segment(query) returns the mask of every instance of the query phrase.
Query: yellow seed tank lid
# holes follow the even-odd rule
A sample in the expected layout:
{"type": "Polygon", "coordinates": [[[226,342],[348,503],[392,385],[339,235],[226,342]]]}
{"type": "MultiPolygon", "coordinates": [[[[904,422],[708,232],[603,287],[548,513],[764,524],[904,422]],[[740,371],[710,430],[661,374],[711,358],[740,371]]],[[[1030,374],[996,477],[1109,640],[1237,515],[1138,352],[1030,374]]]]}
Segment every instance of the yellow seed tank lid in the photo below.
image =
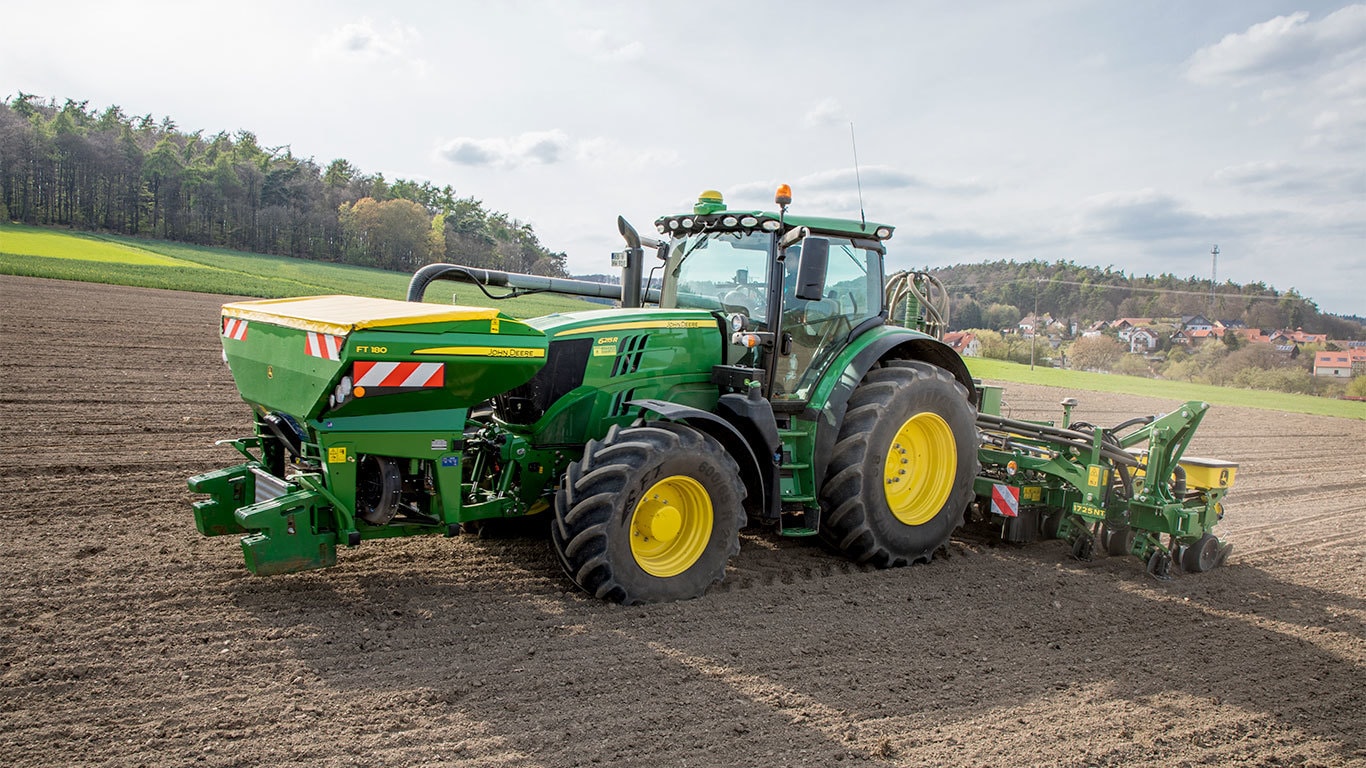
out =
{"type": "Polygon", "coordinates": [[[355,330],[431,323],[476,320],[491,320],[499,316],[498,310],[492,308],[443,305],[376,298],[335,295],[237,302],[223,305],[223,316],[336,335],[345,335],[355,330]]]}

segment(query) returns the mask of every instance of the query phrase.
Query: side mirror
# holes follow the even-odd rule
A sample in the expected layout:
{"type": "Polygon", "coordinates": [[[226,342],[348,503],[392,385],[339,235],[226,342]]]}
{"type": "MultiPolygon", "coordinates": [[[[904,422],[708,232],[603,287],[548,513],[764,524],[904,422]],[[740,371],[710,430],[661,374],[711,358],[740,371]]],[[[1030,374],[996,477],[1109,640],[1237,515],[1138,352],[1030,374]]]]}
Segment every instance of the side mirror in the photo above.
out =
{"type": "Polygon", "coordinates": [[[794,294],[797,299],[809,301],[818,301],[824,298],[824,293],[830,242],[827,238],[808,236],[803,240],[798,264],[797,281],[794,294]]]}

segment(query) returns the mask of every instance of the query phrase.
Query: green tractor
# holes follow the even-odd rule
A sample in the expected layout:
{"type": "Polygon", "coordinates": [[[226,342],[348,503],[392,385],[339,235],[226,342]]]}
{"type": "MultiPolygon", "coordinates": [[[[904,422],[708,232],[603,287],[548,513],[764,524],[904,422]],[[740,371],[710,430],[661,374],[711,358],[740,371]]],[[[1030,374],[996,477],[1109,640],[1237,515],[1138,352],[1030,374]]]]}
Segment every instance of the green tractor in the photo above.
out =
{"type": "Polygon", "coordinates": [[[792,193],[783,185],[776,196],[777,212],[728,210],[718,192],[704,192],[692,211],[656,220],[661,240],[643,238],[621,218],[617,224],[628,246],[613,259],[623,270],[621,286],[436,264],[414,274],[406,301],[339,296],[239,302],[223,306],[223,353],[242,396],[255,411],[255,435],[230,442],[246,461],[190,479],[190,490],[210,496],[194,505],[197,528],[205,535],[239,534],[248,570],[263,576],[334,565],[337,545],[356,546],[367,540],[421,534],[453,534],[484,521],[546,515],[554,551],[571,581],[597,597],[626,604],[694,598],[722,579],[745,526],[769,528],[775,535],[816,537],[856,562],[885,567],[928,561],[963,521],[979,472],[976,391],[962,359],[932,335],[888,321],[895,309],[921,319],[928,313],[904,308],[924,295],[884,276],[885,245],[894,228],[880,223],[787,215],[792,193]],[[518,320],[493,309],[423,303],[425,289],[439,279],[507,288],[506,297],[536,290],[614,299],[620,307],[518,320]]]}

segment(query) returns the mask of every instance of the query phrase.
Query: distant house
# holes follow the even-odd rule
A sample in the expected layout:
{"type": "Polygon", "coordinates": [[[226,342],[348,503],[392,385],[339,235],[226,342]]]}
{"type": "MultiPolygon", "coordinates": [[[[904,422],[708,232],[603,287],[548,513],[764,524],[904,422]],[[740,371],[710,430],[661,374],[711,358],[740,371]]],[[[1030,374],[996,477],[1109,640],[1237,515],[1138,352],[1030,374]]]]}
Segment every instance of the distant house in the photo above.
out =
{"type": "Polygon", "coordinates": [[[1190,346],[1192,342],[1186,330],[1177,330],[1170,336],[1169,340],[1172,345],[1190,346]]]}
{"type": "Polygon", "coordinates": [[[1272,343],[1273,348],[1277,353],[1296,360],[1300,355],[1300,346],[1290,342],[1284,343],[1277,341],[1272,343]]]}
{"type": "Polygon", "coordinates": [[[1271,343],[1271,337],[1262,330],[1255,328],[1228,329],[1239,337],[1243,341],[1249,343],[1271,343]]]}
{"type": "Polygon", "coordinates": [[[1246,324],[1242,320],[1233,319],[1229,320],[1220,320],[1214,322],[1214,326],[1218,328],[1233,329],[1237,329],[1246,328],[1246,324]]]}
{"type": "Polygon", "coordinates": [[[1272,340],[1284,339],[1297,345],[1310,344],[1325,344],[1327,341],[1327,334],[1318,334],[1306,333],[1301,329],[1297,329],[1293,331],[1288,330],[1278,331],[1271,336],[1272,340]]]}
{"type": "Polygon", "coordinates": [[[1120,318],[1110,324],[1110,327],[1117,330],[1117,335],[1120,340],[1128,342],[1133,331],[1138,328],[1151,325],[1153,321],[1151,318],[1120,318]]]}
{"type": "Polygon", "coordinates": [[[1032,314],[1026,316],[1020,320],[1017,327],[1021,336],[1027,338],[1031,337],[1037,332],[1042,333],[1047,331],[1048,327],[1055,322],[1048,313],[1046,313],[1037,317],[1032,314]]]}
{"type": "Polygon", "coordinates": [[[943,341],[957,352],[960,356],[971,357],[980,356],[980,342],[976,335],[968,332],[951,332],[944,335],[943,341]]]}
{"type": "Polygon", "coordinates": [[[1130,352],[1146,352],[1156,348],[1158,340],[1157,334],[1149,328],[1143,327],[1136,327],[1129,330],[1128,339],[1130,352]]]}
{"type": "Polygon", "coordinates": [[[1185,315],[1180,318],[1179,329],[1191,331],[1200,330],[1209,330],[1213,328],[1213,324],[1202,315],[1197,314],[1195,315],[1185,315]]]}
{"type": "Polygon", "coordinates": [[[1350,340],[1338,339],[1340,340],[1328,340],[1324,343],[1339,350],[1366,349],[1366,341],[1350,340]]]}
{"type": "MultiPolygon", "coordinates": [[[[1314,362],[1313,375],[1317,377],[1351,378],[1353,374],[1353,361],[1354,351],[1339,351],[1333,352],[1321,351],[1316,353],[1314,362]]],[[[1366,351],[1363,351],[1363,364],[1366,364],[1366,351]]]]}
{"type": "Polygon", "coordinates": [[[1198,345],[1210,340],[1221,341],[1226,333],[1231,332],[1223,327],[1217,326],[1207,330],[1191,331],[1185,332],[1192,346],[1198,345]]]}

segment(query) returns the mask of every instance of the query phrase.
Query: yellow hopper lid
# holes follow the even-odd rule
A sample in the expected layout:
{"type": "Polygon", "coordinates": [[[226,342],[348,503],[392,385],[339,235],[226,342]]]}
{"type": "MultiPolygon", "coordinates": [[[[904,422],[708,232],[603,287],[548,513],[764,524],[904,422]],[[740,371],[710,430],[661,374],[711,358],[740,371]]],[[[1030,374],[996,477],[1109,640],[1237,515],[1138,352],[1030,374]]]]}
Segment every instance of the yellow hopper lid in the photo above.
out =
{"type": "Polygon", "coordinates": [[[359,329],[443,322],[478,320],[493,320],[499,316],[498,310],[491,308],[441,305],[376,298],[336,295],[236,302],[223,305],[223,316],[342,336],[359,329]]]}

